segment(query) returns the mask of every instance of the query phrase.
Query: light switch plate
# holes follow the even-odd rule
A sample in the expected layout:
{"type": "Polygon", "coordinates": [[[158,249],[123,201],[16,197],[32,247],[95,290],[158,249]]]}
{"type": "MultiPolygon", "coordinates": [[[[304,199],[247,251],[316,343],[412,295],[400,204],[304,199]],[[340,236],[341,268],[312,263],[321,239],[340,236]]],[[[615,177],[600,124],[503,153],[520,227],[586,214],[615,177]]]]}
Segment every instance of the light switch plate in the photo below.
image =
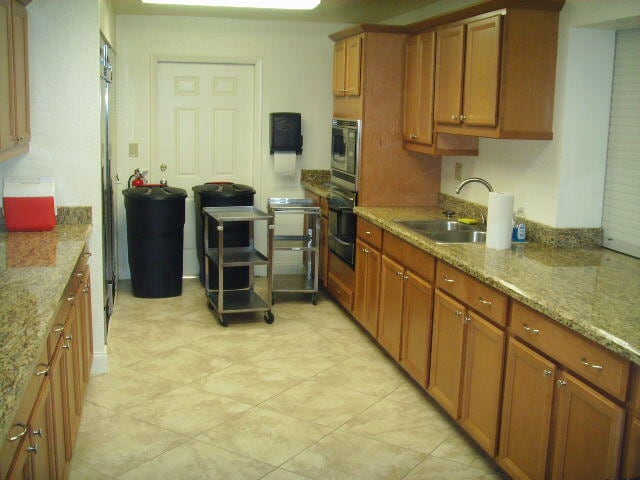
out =
{"type": "Polygon", "coordinates": [[[456,163],[455,165],[455,169],[454,178],[459,181],[462,180],[462,163],[456,163]]]}
{"type": "Polygon", "coordinates": [[[138,143],[130,143],[129,146],[129,157],[138,157],[138,143]]]}

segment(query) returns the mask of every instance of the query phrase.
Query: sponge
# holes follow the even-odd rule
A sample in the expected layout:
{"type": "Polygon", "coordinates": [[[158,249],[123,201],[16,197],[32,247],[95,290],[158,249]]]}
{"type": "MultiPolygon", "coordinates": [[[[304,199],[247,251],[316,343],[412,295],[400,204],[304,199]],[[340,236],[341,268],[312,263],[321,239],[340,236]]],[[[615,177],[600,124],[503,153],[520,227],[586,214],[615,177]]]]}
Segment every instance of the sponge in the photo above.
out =
{"type": "Polygon", "coordinates": [[[473,224],[477,224],[478,222],[478,220],[471,218],[459,218],[458,221],[459,223],[472,225],[473,224]]]}

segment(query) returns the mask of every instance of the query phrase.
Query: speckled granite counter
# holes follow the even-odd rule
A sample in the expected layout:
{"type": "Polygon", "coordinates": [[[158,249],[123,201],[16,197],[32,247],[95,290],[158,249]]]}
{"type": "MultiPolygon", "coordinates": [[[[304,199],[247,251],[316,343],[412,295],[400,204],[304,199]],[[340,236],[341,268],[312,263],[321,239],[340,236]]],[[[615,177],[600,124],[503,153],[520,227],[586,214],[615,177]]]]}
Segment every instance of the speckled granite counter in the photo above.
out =
{"type": "Polygon", "coordinates": [[[91,227],[87,224],[59,225],[51,232],[24,232],[8,233],[4,228],[0,230],[0,439],[5,437],[34,367],[44,346],[67,283],[86,243],[91,227]]]}
{"type": "Polygon", "coordinates": [[[417,207],[355,207],[358,215],[475,277],[603,346],[640,365],[640,260],[602,248],[584,248],[560,249],[545,247],[534,243],[515,245],[509,250],[500,251],[487,249],[484,244],[438,244],[393,221],[443,218],[441,208],[417,207]]]}
{"type": "Polygon", "coordinates": [[[302,180],[301,184],[304,188],[322,197],[328,197],[329,191],[329,183],[327,182],[306,181],[302,180]]]}

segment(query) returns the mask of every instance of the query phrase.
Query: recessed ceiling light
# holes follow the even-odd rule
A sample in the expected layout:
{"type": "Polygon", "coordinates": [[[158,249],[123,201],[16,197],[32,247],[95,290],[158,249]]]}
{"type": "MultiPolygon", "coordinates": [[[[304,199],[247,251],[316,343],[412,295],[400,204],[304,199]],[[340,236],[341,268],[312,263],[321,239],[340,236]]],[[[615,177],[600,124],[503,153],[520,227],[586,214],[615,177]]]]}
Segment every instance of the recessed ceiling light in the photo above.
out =
{"type": "Polygon", "coordinates": [[[315,8],[322,0],[142,0],[143,3],[174,5],[202,6],[225,7],[265,8],[278,9],[310,10],[315,8]]]}

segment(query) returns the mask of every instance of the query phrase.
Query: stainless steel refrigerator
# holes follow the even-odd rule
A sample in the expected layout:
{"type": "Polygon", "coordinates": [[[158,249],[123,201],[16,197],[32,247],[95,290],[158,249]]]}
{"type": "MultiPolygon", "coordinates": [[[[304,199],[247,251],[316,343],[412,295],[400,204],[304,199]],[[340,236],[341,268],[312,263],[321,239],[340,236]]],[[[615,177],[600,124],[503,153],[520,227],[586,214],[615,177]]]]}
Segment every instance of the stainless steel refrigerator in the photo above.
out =
{"type": "Polygon", "coordinates": [[[104,286],[105,338],[108,329],[109,321],[113,311],[115,299],[118,287],[117,252],[117,202],[114,194],[117,184],[117,172],[112,153],[112,141],[114,129],[115,81],[113,67],[115,60],[114,52],[106,40],[102,37],[100,50],[101,68],[101,156],[102,178],[102,206],[104,286]]]}

